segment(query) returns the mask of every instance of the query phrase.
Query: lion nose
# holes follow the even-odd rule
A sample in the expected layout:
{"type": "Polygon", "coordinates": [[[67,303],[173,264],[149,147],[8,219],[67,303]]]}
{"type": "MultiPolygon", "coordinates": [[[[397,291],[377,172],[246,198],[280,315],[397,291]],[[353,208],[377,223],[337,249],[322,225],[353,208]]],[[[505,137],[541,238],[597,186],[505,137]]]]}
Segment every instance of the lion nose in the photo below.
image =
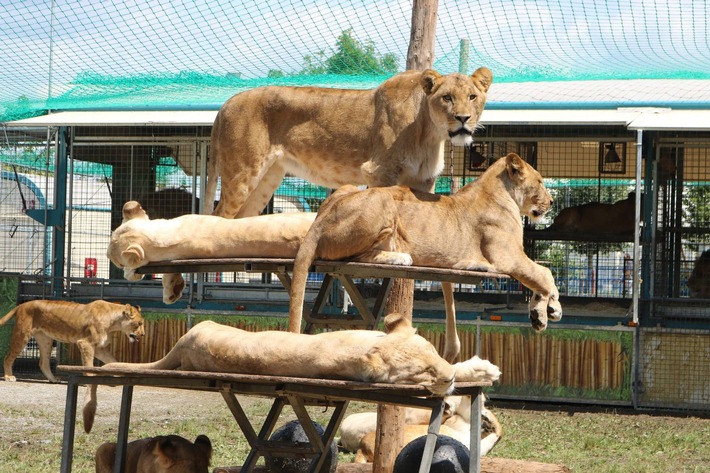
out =
{"type": "Polygon", "coordinates": [[[466,122],[470,119],[470,115],[456,115],[456,117],[455,118],[463,124],[468,123],[466,122]]]}

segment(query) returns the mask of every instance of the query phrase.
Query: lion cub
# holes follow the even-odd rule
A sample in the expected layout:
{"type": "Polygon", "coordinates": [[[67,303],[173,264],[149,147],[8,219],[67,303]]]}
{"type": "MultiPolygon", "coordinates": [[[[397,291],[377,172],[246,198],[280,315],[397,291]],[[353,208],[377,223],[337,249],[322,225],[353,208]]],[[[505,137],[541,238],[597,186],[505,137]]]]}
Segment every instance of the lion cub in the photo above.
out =
{"type": "MultiPolygon", "coordinates": [[[[168,435],[141,439],[133,441],[127,444],[125,471],[135,473],[207,473],[213,449],[209,437],[200,434],[193,443],[179,435],[168,435]]],[[[116,453],[116,442],[109,442],[101,445],[95,453],[96,473],[113,473],[116,453]]]]}

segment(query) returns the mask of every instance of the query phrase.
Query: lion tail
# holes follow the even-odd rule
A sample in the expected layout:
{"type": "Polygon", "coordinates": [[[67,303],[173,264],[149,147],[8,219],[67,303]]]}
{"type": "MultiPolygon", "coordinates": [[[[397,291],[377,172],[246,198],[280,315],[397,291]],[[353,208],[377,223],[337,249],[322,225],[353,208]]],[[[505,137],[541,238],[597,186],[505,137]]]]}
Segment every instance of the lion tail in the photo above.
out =
{"type": "MultiPolygon", "coordinates": [[[[103,365],[104,368],[109,368],[127,370],[152,369],[159,369],[172,370],[180,367],[181,363],[174,347],[166,356],[161,359],[154,362],[142,363],[113,362],[103,365]]],[[[88,385],[84,405],[82,411],[82,415],[85,432],[89,434],[93,426],[97,407],[97,385],[88,385]]]]}
{"type": "Polygon", "coordinates": [[[91,432],[94,423],[97,406],[97,385],[88,385],[84,405],[82,410],[82,414],[84,429],[87,434],[91,432]]]}
{"type": "Polygon", "coordinates": [[[4,316],[0,319],[0,326],[4,325],[6,323],[13,317],[14,317],[17,311],[19,306],[17,306],[14,308],[4,316]]]}
{"type": "Polygon", "coordinates": [[[291,290],[289,312],[289,332],[301,333],[301,327],[304,304],[306,284],[310,267],[315,259],[320,235],[319,226],[315,221],[311,227],[305,237],[300,247],[295,259],[291,285],[291,290]]]}
{"type": "Polygon", "coordinates": [[[212,140],[212,144],[210,148],[207,165],[207,175],[205,187],[205,194],[203,210],[203,214],[209,215],[213,213],[219,175],[219,164],[217,158],[217,140],[212,140]]]}

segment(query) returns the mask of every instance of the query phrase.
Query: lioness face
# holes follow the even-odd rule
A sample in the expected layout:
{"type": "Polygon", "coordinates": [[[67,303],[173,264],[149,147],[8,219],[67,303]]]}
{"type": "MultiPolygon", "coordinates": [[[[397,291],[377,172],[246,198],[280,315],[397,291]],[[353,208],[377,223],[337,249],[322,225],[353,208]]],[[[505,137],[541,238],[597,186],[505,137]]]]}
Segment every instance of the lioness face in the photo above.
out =
{"type": "Polygon", "coordinates": [[[471,77],[461,74],[451,74],[444,76],[430,70],[424,72],[422,79],[424,89],[428,96],[429,110],[433,121],[446,129],[452,144],[462,146],[472,143],[475,130],[486,102],[486,95],[492,81],[492,73],[486,68],[478,68],[471,77]]]}
{"type": "Polygon", "coordinates": [[[505,157],[508,174],[515,185],[514,189],[515,199],[519,206],[521,215],[529,217],[532,221],[536,222],[546,213],[550,210],[553,200],[551,196],[545,187],[541,174],[516,154],[511,153],[505,157]]]}
{"type": "Polygon", "coordinates": [[[379,347],[378,353],[385,365],[390,367],[388,383],[417,384],[426,388],[435,395],[443,396],[452,393],[455,374],[455,369],[439,355],[433,345],[420,336],[413,333],[408,336],[401,335],[398,342],[379,347]]]}
{"type": "Polygon", "coordinates": [[[122,330],[128,337],[131,342],[138,342],[144,335],[144,319],[143,319],[140,307],[134,307],[128,304],[126,304],[124,308],[123,315],[122,330]]]}

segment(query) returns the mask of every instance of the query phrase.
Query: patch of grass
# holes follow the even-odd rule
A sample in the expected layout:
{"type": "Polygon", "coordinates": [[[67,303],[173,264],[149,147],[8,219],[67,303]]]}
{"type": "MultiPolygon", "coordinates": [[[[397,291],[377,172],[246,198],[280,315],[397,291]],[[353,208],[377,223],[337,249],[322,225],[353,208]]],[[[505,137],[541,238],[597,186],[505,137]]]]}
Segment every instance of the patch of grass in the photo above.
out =
{"type": "MultiPolygon", "coordinates": [[[[710,471],[710,418],[700,415],[640,412],[624,409],[493,401],[488,406],[498,415],[505,434],[490,456],[567,465],[573,472],[588,473],[704,473],[710,471]]],[[[18,473],[59,470],[61,452],[66,386],[35,382],[7,383],[0,381],[0,440],[0,470],[18,473]]],[[[248,446],[220,395],[216,393],[137,387],[134,396],[129,439],[175,433],[192,440],[199,434],[208,435],[214,447],[213,466],[236,466],[242,464],[248,452],[248,446]]],[[[99,388],[99,402],[96,422],[92,433],[85,435],[79,420],[75,437],[73,468],[74,473],[93,473],[94,467],[93,454],[101,443],[115,440],[117,434],[120,388],[99,388]]],[[[240,401],[256,429],[260,427],[270,407],[270,399],[239,396],[240,401]]],[[[332,411],[309,407],[312,418],[324,425],[332,411]]],[[[376,409],[374,404],[351,403],[347,413],[376,409]]],[[[285,408],[276,426],[282,425],[295,417],[289,408],[285,408]]],[[[339,462],[352,462],[353,455],[340,453],[339,462]]]]}
{"type": "Polygon", "coordinates": [[[489,403],[490,407],[497,413],[505,431],[504,437],[491,454],[496,457],[564,464],[574,472],[627,473],[710,472],[710,419],[700,416],[645,413],[626,409],[568,407],[560,406],[527,406],[517,403],[489,403]]]}

